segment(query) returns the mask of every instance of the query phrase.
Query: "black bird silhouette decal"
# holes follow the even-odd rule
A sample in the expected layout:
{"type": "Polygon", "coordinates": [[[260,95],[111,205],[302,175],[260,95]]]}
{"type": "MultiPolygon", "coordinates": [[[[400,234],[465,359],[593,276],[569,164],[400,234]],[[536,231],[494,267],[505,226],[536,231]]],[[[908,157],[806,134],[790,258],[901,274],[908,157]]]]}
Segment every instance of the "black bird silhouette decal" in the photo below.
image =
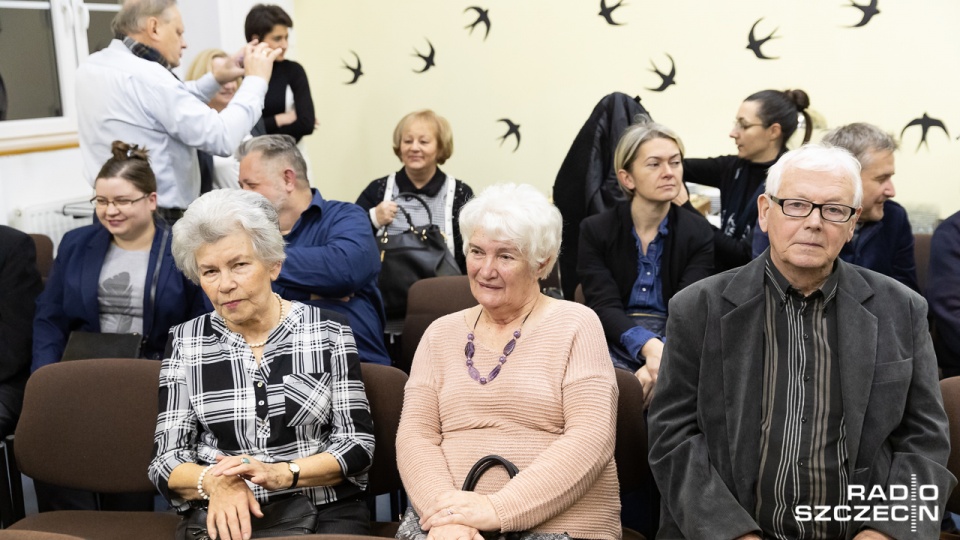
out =
{"type": "Polygon", "coordinates": [[[879,14],[880,12],[877,8],[878,0],[870,0],[869,4],[865,5],[861,5],[856,3],[851,0],[851,7],[855,7],[863,12],[862,20],[851,28],[861,27],[866,25],[871,20],[873,16],[879,14]]]}
{"type": "Polygon", "coordinates": [[[753,51],[757,58],[762,59],[777,59],[780,57],[768,57],[762,53],[761,48],[766,42],[780,36],[775,36],[777,29],[772,32],[765,38],[757,40],[754,33],[756,27],[763,18],[759,18],[752,26],[748,39],[748,44],[747,48],[753,51]]]}
{"type": "Polygon", "coordinates": [[[357,64],[355,68],[351,66],[345,61],[341,59],[343,64],[343,67],[349,70],[353,73],[353,78],[351,81],[343,83],[350,85],[355,84],[363,73],[361,68],[362,66],[361,62],[358,56],[354,51],[350,51],[356,59],[356,64],[357,64]]]}
{"type": "Polygon", "coordinates": [[[511,120],[506,118],[502,118],[497,121],[506,123],[508,127],[508,131],[501,137],[499,139],[501,142],[500,146],[502,146],[507,137],[514,135],[516,138],[516,145],[513,151],[514,153],[519,147],[521,137],[519,131],[520,125],[514,124],[511,120]]]}
{"type": "Polygon", "coordinates": [[[668,86],[676,84],[675,81],[676,69],[674,60],[670,55],[665,53],[665,55],[671,60],[671,69],[669,74],[665,74],[660,71],[651,59],[651,66],[654,68],[650,70],[658,75],[662,79],[661,85],[657,88],[646,88],[649,90],[657,92],[663,92],[668,86]]]}
{"type": "Polygon", "coordinates": [[[435,50],[431,42],[427,38],[427,42],[430,48],[430,51],[428,55],[419,54],[419,50],[415,49],[415,53],[414,55],[424,60],[425,64],[422,70],[413,70],[414,72],[419,73],[423,73],[430,69],[431,67],[435,66],[435,50]]]}
{"type": "Polygon", "coordinates": [[[599,15],[605,18],[606,22],[610,25],[621,25],[624,23],[619,23],[613,20],[612,16],[614,11],[619,8],[623,5],[623,0],[621,0],[616,4],[610,7],[608,7],[605,0],[600,0],[600,10],[599,15]]]}
{"type": "Polygon", "coordinates": [[[907,124],[903,129],[901,133],[901,140],[907,128],[914,126],[921,126],[922,130],[920,143],[918,145],[917,150],[919,150],[922,145],[926,145],[929,150],[929,146],[927,143],[927,135],[930,128],[935,127],[941,128],[949,139],[949,133],[945,125],[941,120],[929,117],[925,111],[922,117],[914,119],[907,124]]]}
{"type": "Polygon", "coordinates": [[[471,36],[475,27],[481,23],[485,25],[485,30],[484,41],[485,41],[490,31],[491,23],[488,15],[489,10],[483,9],[477,6],[470,6],[464,10],[464,14],[468,11],[473,10],[477,13],[478,17],[474,22],[464,27],[470,29],[470,34],[471,36]]]}

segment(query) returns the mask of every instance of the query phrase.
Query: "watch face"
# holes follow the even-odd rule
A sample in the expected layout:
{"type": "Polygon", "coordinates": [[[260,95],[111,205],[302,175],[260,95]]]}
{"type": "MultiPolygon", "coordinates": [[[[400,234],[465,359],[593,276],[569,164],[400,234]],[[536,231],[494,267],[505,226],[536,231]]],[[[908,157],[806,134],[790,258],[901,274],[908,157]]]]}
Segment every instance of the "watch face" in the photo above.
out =
{"type": "Polygon", "coordinates": [[[301,469],[299,465],[295,463],[291,462],[289,462],[289,470],[294,473],[299,473],[301,469]]]}

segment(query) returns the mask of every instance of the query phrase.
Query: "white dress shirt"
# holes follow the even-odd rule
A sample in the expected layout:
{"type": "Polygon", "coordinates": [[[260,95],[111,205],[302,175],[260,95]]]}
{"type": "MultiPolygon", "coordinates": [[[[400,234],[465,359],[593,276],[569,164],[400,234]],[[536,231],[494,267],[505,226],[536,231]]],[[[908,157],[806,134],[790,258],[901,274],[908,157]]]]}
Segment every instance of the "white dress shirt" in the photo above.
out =
{"type": "Polygon", "coordinates": [[[107,48],[92,54],[76,73],[78,126],[84,178],[92,185],[99,170],[110,157],[112,141],[118,140],[144,146],[149,152],[151,166],[157,177],[159,206],[165,208],[185,208],[199,195],[200,179],[196,148],[221,156],[231,155],[261,117],[268,82],[260,77],[248,76],[226,108],[219,113],[206,105],[220,86],[210,73],[195,81],[183,82],[158,63],[137,57],[121,41],[114,39],[107,48]]]}

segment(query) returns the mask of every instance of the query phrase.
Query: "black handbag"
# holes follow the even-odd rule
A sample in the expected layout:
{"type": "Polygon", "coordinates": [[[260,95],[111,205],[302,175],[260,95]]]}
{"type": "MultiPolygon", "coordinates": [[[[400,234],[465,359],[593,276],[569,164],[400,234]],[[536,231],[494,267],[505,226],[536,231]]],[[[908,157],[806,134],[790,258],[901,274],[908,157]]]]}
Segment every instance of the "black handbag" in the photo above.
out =
{"type": "MultiPolygon", "coordinates": [[[[465,491],[473,491],[481,476],[492,467],[499,465],[505,468],[510,478],[514,477],[520,470],[510,461],[498,455],[489,455],[482,458],[475,463],[467,474],[461,489],[465,491]]],[[[485,540],[570,540],[570,536],[566,533],[541,533],[525,531],[521,532],[482,532],[485,540]]],[[[419,516],[413,508],[409,506],[401,520],[396,537],[399,540],[425,540],[428,534],[419,527],[419,516]]]]}
{"type": "MultiPolygon", "coordinates": [[[[252,538],[270,538],[311,534],[315,533],[319,523],[318,510],[311,500],[302,493],[296,493],[287,497],[261,505],[261,510],[264,515],[261,519],[251,515],[252,538]]],[[[193,508],[180,522],[175,536],[175,540],[210,540],[207,530],[207,507],[193,508]]]]}
{"type": "Polygon", "coordinates": [[[417,200],[427,211],[428,223],[422,226],[414,225],[410,215],[402,206],[398,206],[409,224],[409,229],[396,234],[387,235],[385,226],[378,233],[378,243],[381,254],[381,270],[379,280],[379,287],[383,298],[387,320],[405,318],[408,290],[413,283],[421,279],[440,276],[461,275],[460,270],[453,255],[447,248],[444,236],[439,227],[432,223],[432,214],[426,202],[418,195],[407,193],[399,193],[398,198],[404,197],[417,200]]]}
{"type": "Polygon", "coordinates": [[[140,358],[143,336],[137,333],[107,333],[72,331],[69,337],[62,356],[61,361],[106,358],[140,358]]]}

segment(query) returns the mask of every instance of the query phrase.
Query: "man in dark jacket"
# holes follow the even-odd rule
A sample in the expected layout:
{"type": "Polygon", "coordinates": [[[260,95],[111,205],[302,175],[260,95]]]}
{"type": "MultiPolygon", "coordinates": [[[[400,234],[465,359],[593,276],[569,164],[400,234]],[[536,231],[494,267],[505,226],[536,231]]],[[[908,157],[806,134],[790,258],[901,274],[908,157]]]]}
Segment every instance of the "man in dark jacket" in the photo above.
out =
{"type": "Polygon", "coordinates": [[[0,226],[0,438],[13,433],[22,407],[23,393],[26,381],[30,374],[32,330],[36,299],[42,289],[41,278],[36,265],[36,252],[33,240],[26,234],[10,227],[0,226]]]}

